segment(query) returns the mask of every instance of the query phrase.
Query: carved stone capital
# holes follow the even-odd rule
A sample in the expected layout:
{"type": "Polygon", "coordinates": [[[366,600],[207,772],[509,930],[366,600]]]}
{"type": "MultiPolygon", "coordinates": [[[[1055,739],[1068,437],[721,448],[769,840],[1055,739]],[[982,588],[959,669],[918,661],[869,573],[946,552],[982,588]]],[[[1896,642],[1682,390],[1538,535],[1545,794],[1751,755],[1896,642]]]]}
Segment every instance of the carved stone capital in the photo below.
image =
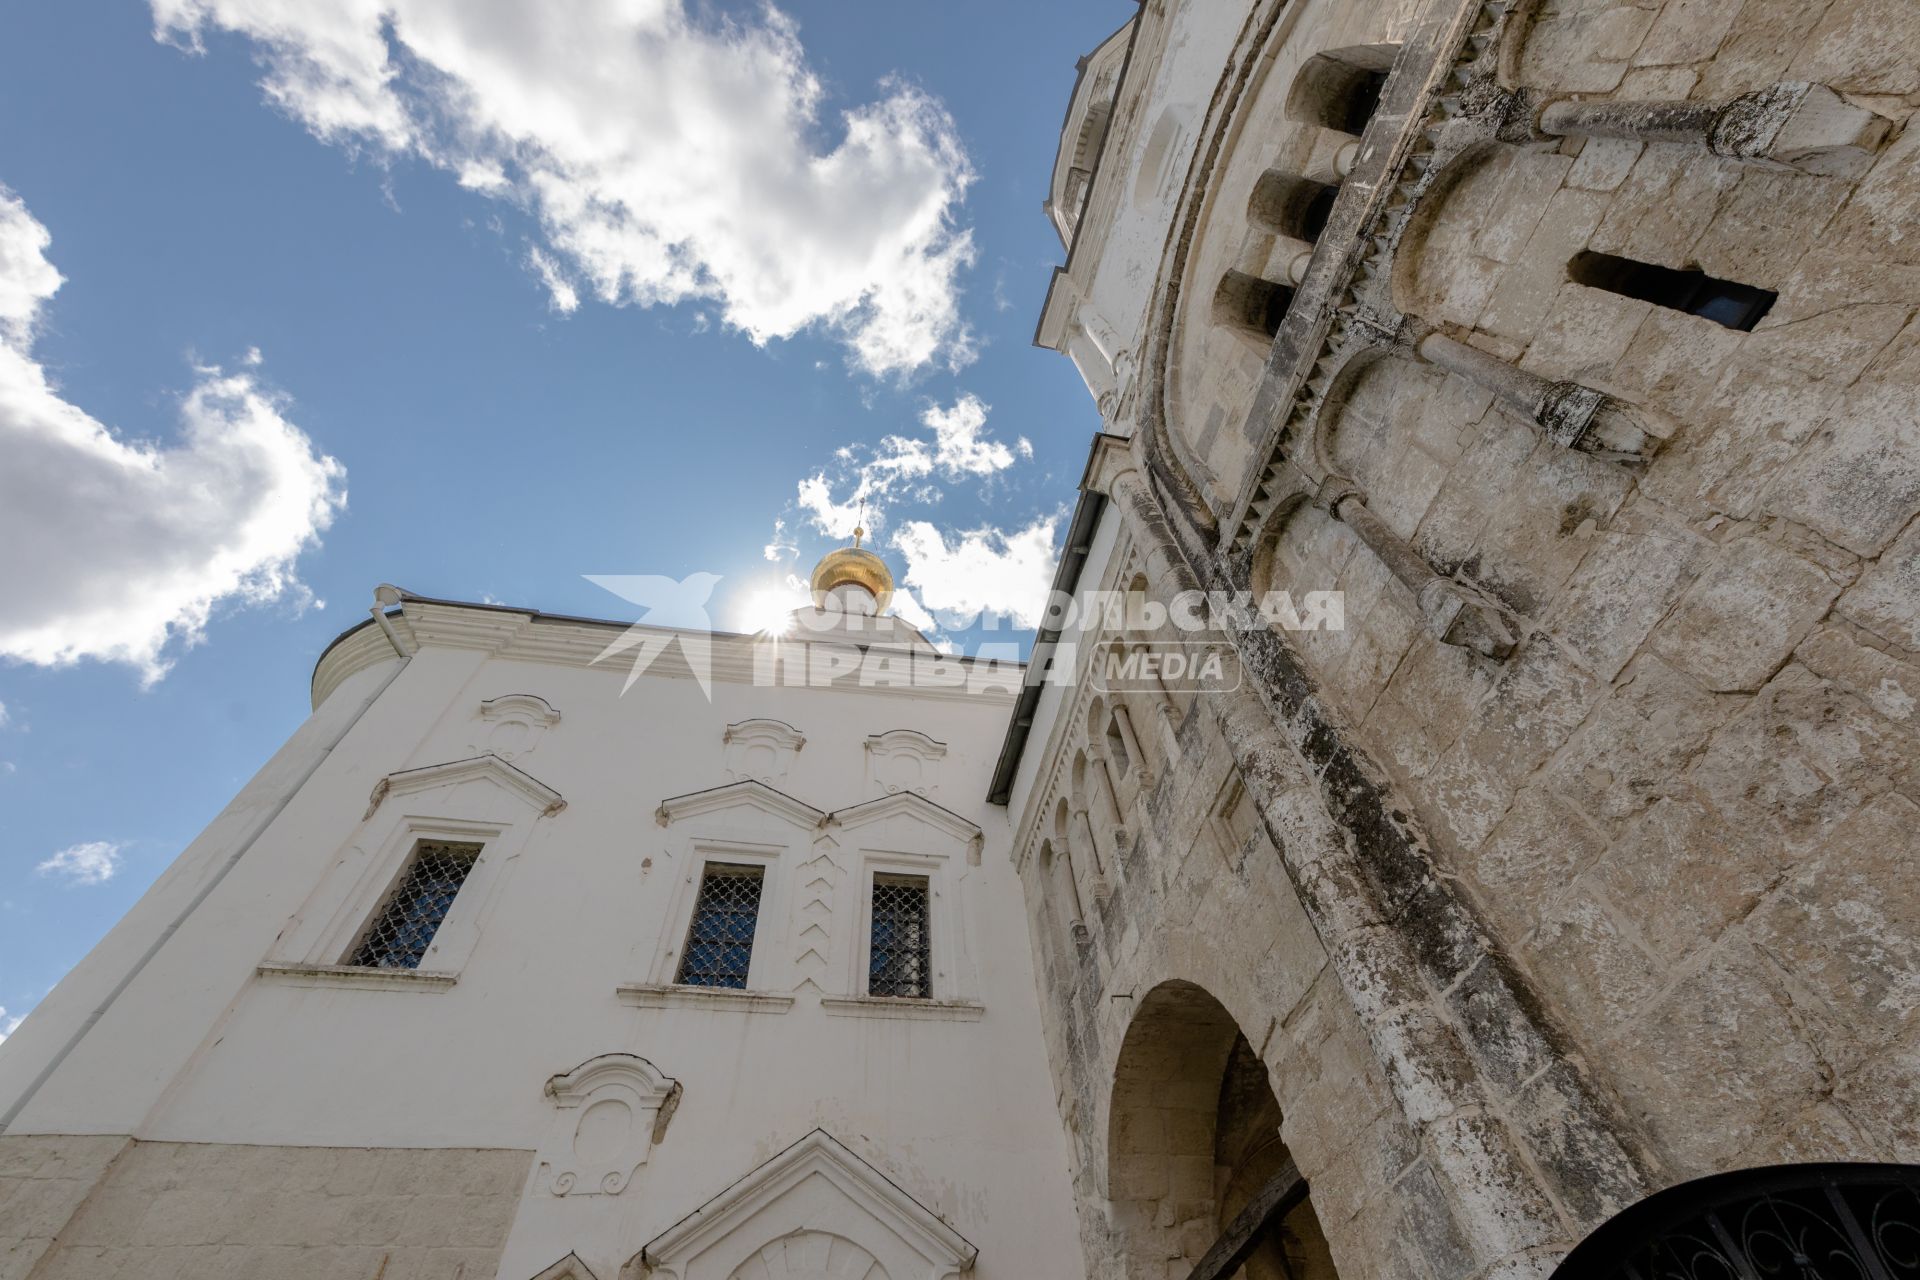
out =
{"type": "Polygon", "coordinates": [[[1418,591],[1418,604],[1429,633],[1446,644],[1467,649],[1496,660],[1505,660],[1518,642],[1499,607],[1482,591],[1458,580],[1435,576],[1418,591]]]}
{"type": "Polygon", "coordinates": [[[1782,82],[1731,100],[1719,110],[1707,134],[1709,150],[1732,159],[1768,162],[1837,175],[1859,171],[1888,136],[1892,122],[1868,110],[1850,103],[1827,86],[1804,82],[1782,82]]]}

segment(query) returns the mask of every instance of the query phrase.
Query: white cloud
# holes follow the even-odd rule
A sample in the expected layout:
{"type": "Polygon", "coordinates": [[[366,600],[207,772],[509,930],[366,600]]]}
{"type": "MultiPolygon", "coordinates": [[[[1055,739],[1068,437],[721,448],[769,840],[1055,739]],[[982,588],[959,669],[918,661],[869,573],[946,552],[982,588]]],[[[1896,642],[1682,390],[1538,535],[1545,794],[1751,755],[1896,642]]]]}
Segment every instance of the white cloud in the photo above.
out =
{"type": "Polygon", "coordinates": [[[57,876],[74,885],[100,884],[111,880],[121,867],[121,845],[115,842],[95,841],[72,845],[37,865],[36,871],[43,876],[57,876]]]}
{"type": "Polygon", "coordinates": [[[784,519],[776,519],[772,535],[763,548],[764,559],[773,562],[797,559],[799,552],[797,542],[788,530],[784,519]]]}
{"type": "MultiPolygon", "coordinates": [[[[989,476],[1014,464],[1015,452],[1005,444],[981,438],[990,408],[976,396],[966,393],[949,410],[931,406],[921,419],[935,433],[936,445],[935,462],[951,479],[963,476],[989,476]]],[[[1017,443],[1021,456],[1031,458],[1032,445],[1023,438],[1017,443]]]]}
{"type": "Polygon", "coordinates": [[[4,702],[0,702],[0,728],[6,727],[10,722],[11,717],[8,708],[4,702]]]}
{"type": "Polygon", "coordinates": [[[344,503],[343,469],[283,416],[286,404],[249,373],[202,367],[180,405],[180,439],[171,445],[122,438],[63,398],[31,353],[40,308],[62,279],[45,256],[51,236],[12,193],[0,186],[0,457],[0,546],[0,655],[47,666],[92,658],[133,663],[150,683],[168,668],[162,652],[170,640],[198,641],[215,607],[224,602],[260,603],[290,594],[305,599],[292,565],[344,503]]]}
{"type": "Polygon", "coordinates": [[[684,0],[576,0],[550,5],[427,0],[151,0],[158,37],[194,50],[210,29],[237,32],[253,41],[268,99],[326,142],[429,161],[472,190],[524,202],[540,219],[549,253],[602,302],[644,305],[711,298],[725,321],[761,343],[819,325],[842,337],[858,366],[874,375],[910,371],[940,360],[955,368],[973,358],[972,339],[957,314],[958,275],[975,257],[971,236],[953,220],[973,175],[949,114],[925,92],[895,79],[880,84],[875,100],[824,119],[824,87],[810,68],[794,21],[769,5],[750,19],[690,15],[684,0]]]}
{"type": "Polygon", "coordinates": [[[549,293],[549,305],[553,311],[563,314],[570,314],[579,308],[579,298],[577,289],[566,277],[559,264],[552,257],[537,247],[529,249],[528,261],[549,293]]]}
{"type": "Polygon", "coordinates": [[[4,1006],[0,1006],[0,1043],[4,1043],[24,1020],[24,1015],[10,1016],[4,1006]]]}
{"type": "Polygon", "coordinates": [[[1057,515],[1039,518],[1023,529],[1009,533],[989,526],[956,534],[952,542],[930,522],[907,521],[893,537],[892,544],[906,559],[905,583],[917,589],[921,605],[945,615],[967,618],[984,611],[1010,616],[1020,627],[1035,628],[1042,618],[1053,571],[1057,515]]]}
{"type": "Polygon", "coordinates": [[[1022,437],[1014,447],[984,437],[990,407],[973,394],[962,394],[949,409],[929,404],[920,417],[932,438],[885,435],[875,449],[847,445],[836,451],[836,467],[816,472],[797,484],[796,504],[817,531],[834,539],[845,539],[862,520],[870,533],[886,524],[888,508],[903,498],[926,503],[939,500],[939,489],[925,482],[936,474],[950,482],[989,477],[1032,455],[1032,445],[1022,437]],[[834,489],[852,485],[845,499],[835,499],[834,489]]]}

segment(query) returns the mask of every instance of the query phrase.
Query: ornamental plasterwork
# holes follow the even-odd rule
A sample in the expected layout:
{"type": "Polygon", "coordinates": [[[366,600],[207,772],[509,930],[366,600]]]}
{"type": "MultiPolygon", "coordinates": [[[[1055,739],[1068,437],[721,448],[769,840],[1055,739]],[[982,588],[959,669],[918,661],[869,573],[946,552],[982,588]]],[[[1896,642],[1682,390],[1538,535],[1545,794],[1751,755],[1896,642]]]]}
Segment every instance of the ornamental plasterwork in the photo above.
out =
{"type": "Polygon", "coordinates": [[[728,725],[723,735],[725,750],[724,766],[729,777],[736,780],[755,780],[772,785],[784,779],[795,756],[805,743],[805,738],[798,730],[782,721],[765,718],[755,718],[728,725]]]}
{"type": "Polygon", "coordinates": [[[939,792],[939,764],[948,751],[944,744],[914,730],[897,729],[870,736],[865,741],[868,780],[871,787],[887,795],[909,790],[929,795],[939,792]]]}
{"type": "Polygon", "coordinates": [[[662,1074],[648,1060],[631,1054],[609,1052],[549,1080],[545,1090],[557,1111],[540,1154],[539,1183],[555,1196],[617,1195],[624,1191],[666,1129],[682,1092],[678,1082],[662,1074]]]}
{"type": "Polygon", "coordinates": [[[476,713],[478,726],[472,748],[510,761],[532,753],[546,731],[560,721],[561,713],[544,699],[534,694],[513,693],[482,701],[476,713]]]}

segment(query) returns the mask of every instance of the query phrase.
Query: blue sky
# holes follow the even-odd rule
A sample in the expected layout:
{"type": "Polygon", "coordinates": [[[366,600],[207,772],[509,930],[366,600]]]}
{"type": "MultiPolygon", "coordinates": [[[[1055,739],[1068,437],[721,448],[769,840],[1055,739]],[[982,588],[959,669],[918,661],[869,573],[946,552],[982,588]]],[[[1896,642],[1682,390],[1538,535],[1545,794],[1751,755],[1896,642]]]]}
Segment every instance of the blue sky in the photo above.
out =
{"type": "Polygon", "coordinates": [[[829,547],[863,489],[895,573],[954,630],[981,605],[1018,613],[1037,596],[1098,419],[1069,362],[1028,345],[1058,243],[1040,209],[1075,60],[1134,11],[1130,1],[791,0],[782,6],[602,0],[526,5],[464,1],[65,0],[0,14],[0,624],[0,1031],[26,1012],[126,909],[304,717],[312,662],[385,580],[428,594],[619,618],[634,612],[582,574],[718,572],[717,620],[740,626],[829,547]]]}

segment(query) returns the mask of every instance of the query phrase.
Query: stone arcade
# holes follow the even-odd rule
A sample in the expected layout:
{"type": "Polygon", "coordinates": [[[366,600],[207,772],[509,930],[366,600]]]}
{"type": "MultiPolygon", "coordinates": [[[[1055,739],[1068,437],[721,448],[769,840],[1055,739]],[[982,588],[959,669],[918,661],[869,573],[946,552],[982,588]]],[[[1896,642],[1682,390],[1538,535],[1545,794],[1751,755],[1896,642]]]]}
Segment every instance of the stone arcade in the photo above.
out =
{"type": "Polygon", "coordinates": [[[0,1277],[687,1280],[1373,1280],[1670,1274],[1909,1275],[1920,1135],[1920,801],[1914,712],[1920,665],[1920,12],[1905,0],[1153,0],[1081,61],[1046,206],[1064,245],[1036,338],[1072,358],[1103,414],[1055,586],[1132,602],[1042,633],[1026,672],[942,659],[886,611],[886,567],[853,547],[825,560],[795,635],[668,644],[624,698],[619,625],[389,592],[317,665],[313,717],[0,1051],[0,1277]],[[1197,635],[1164,622],[1187,592],[1257,599],[1338,590],[1344,626],[1288,628],[1243,607],[1197,635]],[[819,650],[941,668],[940,682],[765,680],[819,650]]]}

